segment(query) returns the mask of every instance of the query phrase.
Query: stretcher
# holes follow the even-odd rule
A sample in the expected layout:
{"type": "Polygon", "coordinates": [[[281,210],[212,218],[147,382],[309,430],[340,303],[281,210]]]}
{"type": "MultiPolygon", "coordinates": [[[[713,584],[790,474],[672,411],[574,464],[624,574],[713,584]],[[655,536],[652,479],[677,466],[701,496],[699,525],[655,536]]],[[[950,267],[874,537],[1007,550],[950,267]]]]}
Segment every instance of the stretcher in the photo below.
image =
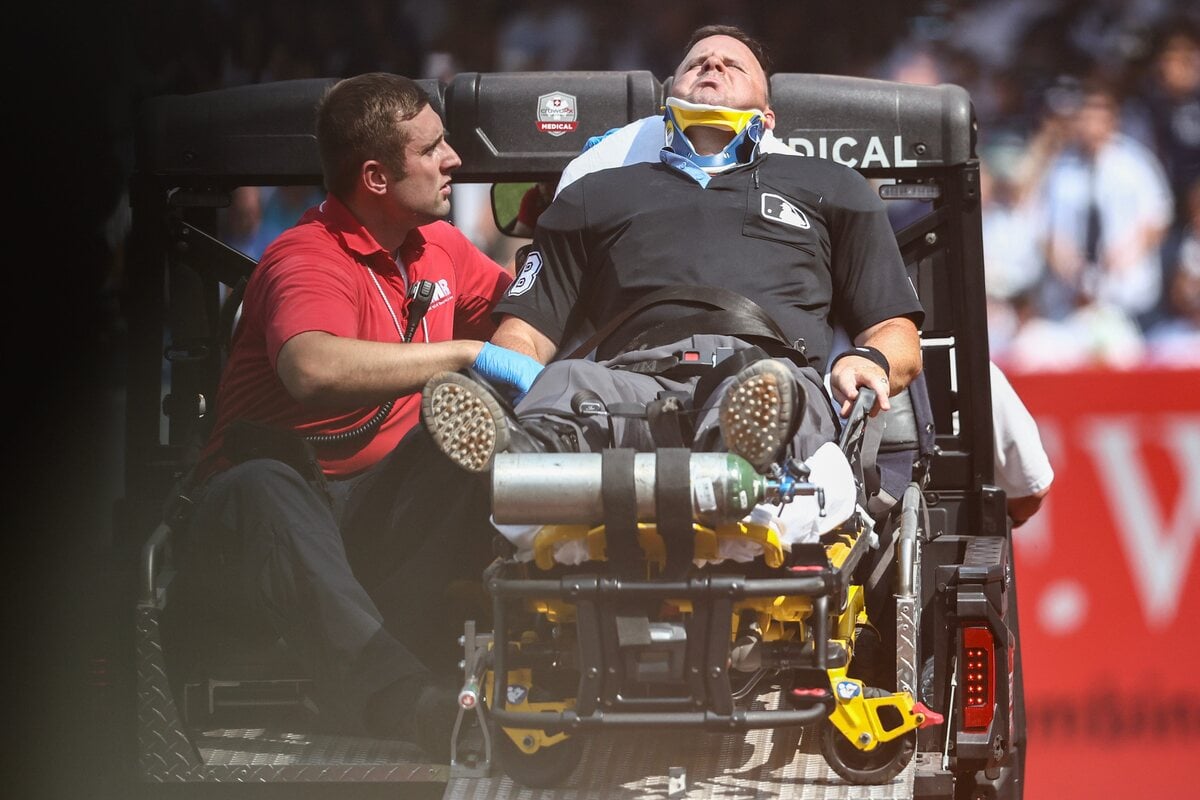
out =
{"type": "MultiPolygon", "coordinates": [[[[499,522],[544,522],[532,540],[532,558],[499,557],[483,576],[492,601],[491,633],[469,627],[463,636],[465,673],[452,764],[486,775],[494,764],[515,781],[529,787],[551,787],[569,778],[581,761],[583,740],[597,732],[614,728],[719,731],[734,735],[750,730],[808,726],[817,732],[820,753],[839,777],[853,784],[888,783],[907,767],[916,749],[916,730],[943,721],[909,692],[871,684],[879,664],[859,664],[859,638],[873,626],[855,575],[867,549],[878,542],[864,496],[854,512],[812,544],[782,542],[777,529],[750,509],[822,494],[804,466],[791,460],[762,476],[737,455],[666,448],[653,452],[499,454],[492,472],[493,515],[499,522]],[[736,563],[720,557],[724,540],[752,541],[757,557],[736,563]],[[474,752],[459,754],[459,739],[473,723],[478,732],[474,752]],[[586,555],[567,564],[554,556],[569,541],[586,555]],[[776,698],[769,708],[759,701],[764,693],[776,698]]],[[[840,443],[849,461],[861,463],[862,434],[874,393],[862,392],[840,443]]]]}

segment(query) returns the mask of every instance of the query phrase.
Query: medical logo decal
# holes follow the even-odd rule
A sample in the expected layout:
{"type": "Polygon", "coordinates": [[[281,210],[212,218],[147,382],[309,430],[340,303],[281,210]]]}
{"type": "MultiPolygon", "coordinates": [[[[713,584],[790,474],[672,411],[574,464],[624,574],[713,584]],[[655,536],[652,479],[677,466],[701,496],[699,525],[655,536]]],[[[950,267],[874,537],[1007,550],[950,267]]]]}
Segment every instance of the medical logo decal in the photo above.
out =
{"type": "Polygon", "coordinates": [[[531,251],[510,287],[507,294],[511,297],[520,296],[531,288],[542,266],[542,259],[539,252],[531,251]]]}
{"type": "Polygon", "coordinates": [[[761,196],[761,216],[766,219],[801,229],[810,229],[810,223],[806,215],[790,201],[778,194],[764,192],[761,196]]]}
{"type": "Polygon", "coordinates": [[[528,692],[526,687],[518,685],[509,685],[507,688],[507,696],[508,704],[513,705],[520,705],[525,702],[528,692]]]}
{"type": "Polygon", "coordinates": [[[859,684],[852,681],[844,680],[838,682],[836,686],[836,692],[840,700],[851,700],[859,694],[860,690],[859,684]]]}
{"type": "Polygon", "coordinates": [[[575,96],[561,92],[554,92],[539,96],[537,110],[537,126],[539,130],[554,136],[560,136],[566,133],[575,131],[578,127],[577,116],[577,106],[575,96]]]}

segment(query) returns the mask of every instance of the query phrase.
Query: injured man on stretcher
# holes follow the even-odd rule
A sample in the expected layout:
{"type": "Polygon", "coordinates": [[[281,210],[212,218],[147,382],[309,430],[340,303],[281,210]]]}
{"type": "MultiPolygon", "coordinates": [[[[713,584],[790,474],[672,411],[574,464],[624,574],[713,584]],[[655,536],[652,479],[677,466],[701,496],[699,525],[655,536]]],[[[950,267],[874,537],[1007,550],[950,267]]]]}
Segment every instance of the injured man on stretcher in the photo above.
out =
{"type": "MultiPolygon", "coordinates": [[[[515,546],[517,559],[530,560],[541,524],[600,523],[597,505],[603,480],[602,452],[617,447],[645,454],[663,447],[683,447],[701,453],[731,452],[747,460],[747,476],[725,459],[693,459],[690,468],[692,503],[698,521],[729,520],[730,510],[742,509],[746,521],[771,531],[786,551],[792,544],[811,542],[849,518],[857,505],[856,483],[845,454],[828,438],[834,410],[812,378],[732,336],[696,335],[683,344],[688,352],[729,351],[726,362],[744,365],[733,372],[727,367],[712,392],[704,392],[703,379],[636,372],[621,368],[670,357],[671,344],[601,362],[573,359],[549,363],[516,408],[479,377],[449,372],[430,381],[423,398],[422,416],[444,451],[458,464],[472,471],[520,465],[519,475],[493,475],[493,524],[515,546]],[[751,469],[797,486],[811,485],[814,490],[790,492],[773,502],[755,502],[745,496],[763,485],[751,469]],[[591,453],[592,459],[503,460],[499,453],[591,453]],[[508,499],[517,491],[515,481],[524,486],[525,507],[516,509],[508,499]],[[518,516],[521,524],[505,524],[518,516]]],[[[762,542],[753,537],[721,537],[713,560],[749,561],[762,553],[762,542]]],[[[587,543],[578,538],[555,541],[553,555],[559,563],[576,564],[589,558],[587,543]]],[[[629,460],[630,477],[645,486],[654,486],[655,464],[629,460]]],[[[721,364],[703,367],[711,377],[721,375],[721,364]]]]}
{"type": "MultiPolygon", "coordinates": [[[[509,350],[526,354],[547,365],[513,406],[487,383],[465,373],[441,373],[423,389],[422,420],[443,452],[466,470],[490,471],[498,452],[598,452],[615,448],[646,452],[672,447],[701,452],[733,452],[763,475],[791,462],[808,465],[807,480],[823,489],[824,511],[814,496],[753,510],[759,519],[771,518],[786,542],[808,541],[850,517],[858,493],[851,471],[837,443],[845,416],[863,387],[876,393],[872,415],[891,408],[889,398],[904,390],[922,369],[919,333],[924,313],[905,269],[883,202],[860,172],[835,162],[775,153],[765,71],[750,39],[719,33],[696,37],[674,77],[663,118],[640,121],[664,130],[657,159],[585,173],[563,188],[537,220],[532,242],[513,284],[494,311],[501,322],[484,354],[502,363],[509,350]],[[853,346],[828,363],[835,324],[848,332],[853,346]]],[[[501,529],[521,550],[531,531],[501,529]]],[[[590,156],[621,137],[613,135],[584,154],[590,156]]]]}

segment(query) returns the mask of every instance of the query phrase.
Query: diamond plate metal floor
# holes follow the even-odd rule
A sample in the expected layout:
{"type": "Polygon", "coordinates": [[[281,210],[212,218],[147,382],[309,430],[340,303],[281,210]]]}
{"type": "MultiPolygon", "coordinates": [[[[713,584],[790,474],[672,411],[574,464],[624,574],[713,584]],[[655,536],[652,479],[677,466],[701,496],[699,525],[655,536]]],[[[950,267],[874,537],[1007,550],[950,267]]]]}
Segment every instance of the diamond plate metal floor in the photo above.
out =
{"type": "Polygon", "coordinates": [[[356,737],[300,733],[262,728],[219,728],[203,731],[194,740],[204,764],[190,775],[192,780],[248,782],[398,782],[445,782],[449,773],[449,765],[429,763],[417,747],[403,742],[356,737]]]}

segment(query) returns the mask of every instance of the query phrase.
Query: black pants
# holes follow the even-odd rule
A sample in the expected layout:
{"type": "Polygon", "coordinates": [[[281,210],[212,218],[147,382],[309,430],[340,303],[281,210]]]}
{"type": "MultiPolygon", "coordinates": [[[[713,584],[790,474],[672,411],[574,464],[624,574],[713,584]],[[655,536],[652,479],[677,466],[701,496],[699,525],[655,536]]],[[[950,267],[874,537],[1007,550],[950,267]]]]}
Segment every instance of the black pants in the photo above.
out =
{"type": "Polygon", "coordinates": [[[212,477],[202,492],[189,528],[199,570],[222,564],[240,601],[273,628],[312,670],[323,716],[343,725],[357,725],[371,694],[398,679],[430,671],[450,673],[461,654],[457,642],[463,616],[480,608],[464,608],[463,591],[479,595],[480,574],[490,560],[495,529],[490,526],[486,482],[452,465],[419,425],[379,464],[351,478],[329,482],[328,494],[305,480],[297,470],[281,461],[263,458],[246,461],[212,477]]]}

